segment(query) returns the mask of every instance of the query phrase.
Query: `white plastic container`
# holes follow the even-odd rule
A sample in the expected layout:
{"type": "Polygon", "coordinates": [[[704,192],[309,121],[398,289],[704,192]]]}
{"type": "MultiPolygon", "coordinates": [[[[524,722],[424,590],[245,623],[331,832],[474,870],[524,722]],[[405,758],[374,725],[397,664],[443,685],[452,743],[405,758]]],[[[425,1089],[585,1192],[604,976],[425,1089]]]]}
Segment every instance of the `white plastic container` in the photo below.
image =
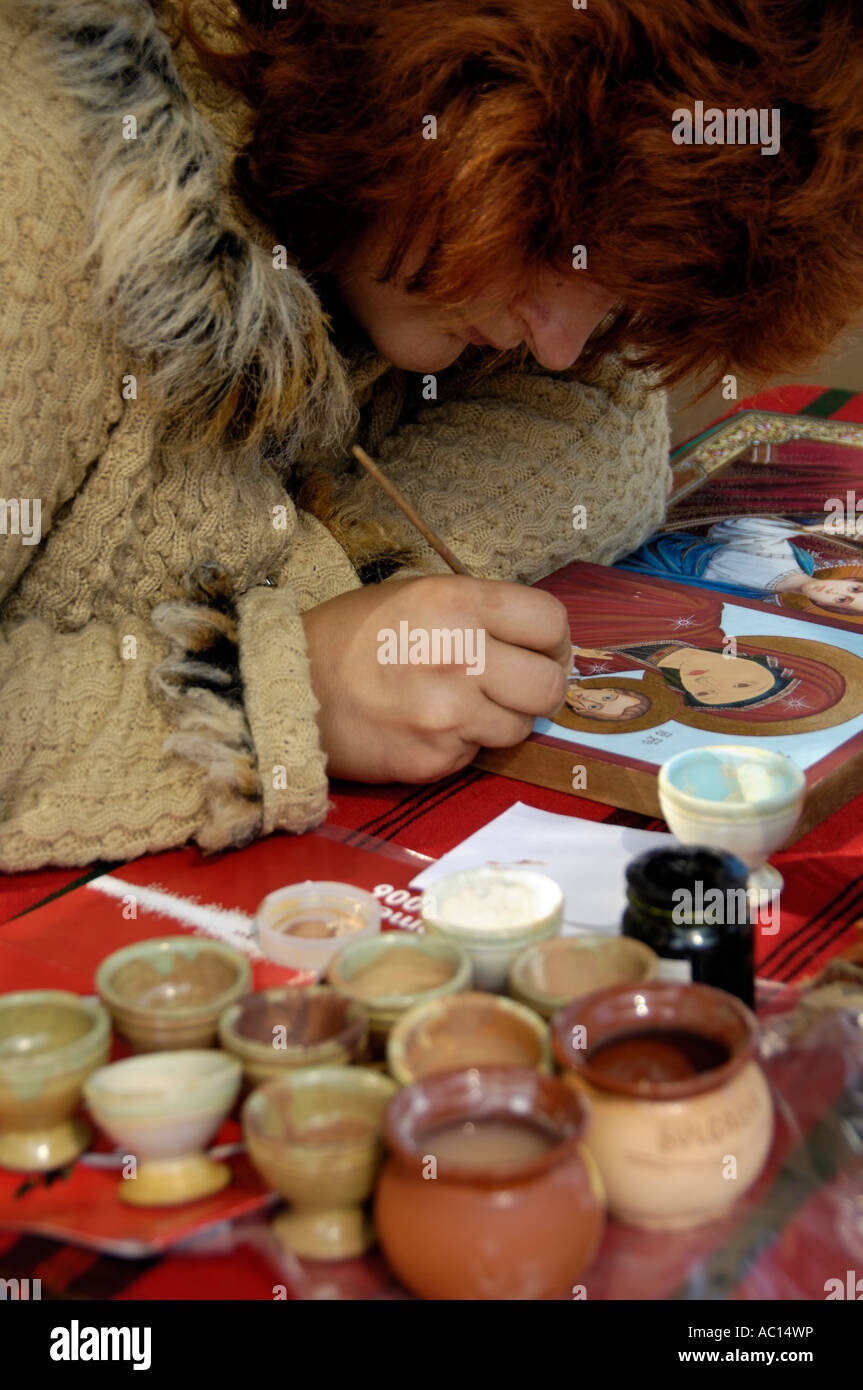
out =
{"type": "Polygon", "coordinates": [[[493,992],[505,992],[509,967],[516,956],[526,947],[560,932],[563,920],[564,894],[556,881],[544,874],[514,866],[510,868],[485,868],[461,871],[437,880],[422,896],[419,912],[425,928],[461,946],[472,960],[474,987],[493,992]]]}
{"type": "Polygon", "coordinates": [[[308,880],[275,890],[262,900],[256,914],[259,945],[266,956],[280,965],[321,974],[327,967],[332,957],[346,945],[379,934],[381,926],[380,904],[371,893],[346,883],[308,880]]]}

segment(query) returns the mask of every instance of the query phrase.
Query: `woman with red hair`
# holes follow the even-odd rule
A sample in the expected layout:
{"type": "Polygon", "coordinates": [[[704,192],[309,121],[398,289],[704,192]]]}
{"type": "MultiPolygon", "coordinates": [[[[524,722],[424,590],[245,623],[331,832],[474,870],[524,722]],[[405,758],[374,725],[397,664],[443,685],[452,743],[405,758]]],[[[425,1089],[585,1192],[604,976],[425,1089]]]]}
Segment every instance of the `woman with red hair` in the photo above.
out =
{"type": "Polygon", "coordinates": [[[560,0],[397,0],[7,0],[0,23],[3,140],[0,332],[3,346],[0,593],[0,867],[119,858],[195,840],[213,850],[280,828],[302,831],[326,815],[328,778],[434,780],[466,764],[479,746],[509,747],[563,700],[571,655],[566,613],[555,597],[523,585],[576,558],[608,563],[638,547],[661,523],[669,484],[663,386],[696,372],[715,384],[729,368],[770,372],[824,348],[863,300],[862,20],[855,0],[591,0],[583,10],[560,0]],[[485,669],[380,665],[378,637],[406,618],[414,629],[485,630],[485,669]],[[351,462],[351,444],[361,441],[476,577],[454,578],[351,462]],[[701,122],[691,144],[681,143],[681,110],[728,116],[701,122]]]}

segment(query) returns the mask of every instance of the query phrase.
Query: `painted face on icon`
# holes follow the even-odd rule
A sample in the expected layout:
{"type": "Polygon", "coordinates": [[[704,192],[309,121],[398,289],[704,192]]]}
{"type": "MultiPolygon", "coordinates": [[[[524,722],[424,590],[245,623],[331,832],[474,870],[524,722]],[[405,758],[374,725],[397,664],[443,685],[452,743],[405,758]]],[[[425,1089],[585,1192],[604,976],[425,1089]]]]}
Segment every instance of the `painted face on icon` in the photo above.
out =
{"type": "Polygon", "coordinates": [[[585,716],[612,721],[634,717],[639,711],[642,703],[636,694],[630,691],[601,687],[582,687],[577,684],[573,684],[568,687],[566,702],[570,709],[585,716]]]}
{"type": "Polygon", "coordinates": [[[863,613],[863,581],[856,579],[819,579],[817,575],[806,580],[801,587],[802,594],[812,602],[822,607],[842,612],[863,613]]]}
{"type": "Polygon", "coordinates": [[[762,665],[746,657],[731,657],[722,652],[712,652],[690,647],[682,652],[674,663],[678,668],[682,686],[697,702],[712,705],[729,705],[755,699],[771,690],[776,682],[773,673],[762,665]]]}

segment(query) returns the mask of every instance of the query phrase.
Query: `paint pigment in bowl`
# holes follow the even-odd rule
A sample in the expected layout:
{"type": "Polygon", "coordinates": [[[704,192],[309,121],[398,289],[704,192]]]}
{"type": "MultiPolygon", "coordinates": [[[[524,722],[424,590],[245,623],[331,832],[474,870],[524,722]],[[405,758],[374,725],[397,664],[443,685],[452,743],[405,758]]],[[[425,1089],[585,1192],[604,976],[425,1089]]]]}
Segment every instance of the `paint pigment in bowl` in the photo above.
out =
{"type": "Polygon", "coordinates": [[[673,1082],[685,1080],[695,1075],[716,1069],[729,1061],[731,1054],[727,1046],[718,1040],[686,1030],[657,1029],[632,1031],[613,1037],[588,1052],[587,1058],[592,1068],[610,1081],[617,1081],[635,1084],[673,1082]]]}
{"type": "Polygon", "coordinates": [[[503,1117],[491,1117],[482,1119],[453,1121],[426,1133],[422,1139],[427,1152],[441,1162],[478,1169],[495,1168],[508,1164],[518,1165],[533,1161],[555,1146],[559,1141],[559,1136],[538,1126],[503,1117]]]}

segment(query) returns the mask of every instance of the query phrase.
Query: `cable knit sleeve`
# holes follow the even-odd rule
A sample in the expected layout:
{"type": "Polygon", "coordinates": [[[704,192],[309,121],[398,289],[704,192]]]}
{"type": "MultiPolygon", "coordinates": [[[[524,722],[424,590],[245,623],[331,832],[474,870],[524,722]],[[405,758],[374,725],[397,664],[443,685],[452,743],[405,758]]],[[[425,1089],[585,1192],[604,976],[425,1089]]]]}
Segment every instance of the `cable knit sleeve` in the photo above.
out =
{"type": "Polygon", "coordinates": [[[235,847],[276,828],[300,831],[320,822],[327,810],[325,758],[320,750],[301,619],[290,590],[261,588],[246,591],[234,605],[215,599],[211,575],[197,576],[200,601],[168,602],[155,610],[153,623],[133,618],[112,623],[92,623],[78,633],[58,633],[38,618],[3,625],[0,636],[0,871],[11,872],[52,864],[83,865],[97,859],[123,859],[179,845],[193,838],[207,851],[235,847]]]}
{"type": "MultiPolygon", "coordinates": [[[[532,366],[505,366],[459,390],[457,375],[441,379],[440,400],[427,405],[377,443],[377,453],[387,474],[475,576],[532,582],[574,559],[607,564],[639,545],[662,522],[671,482],[668,460],[669,438],[664,393],[649,390],[643,375],[608,358],[583,382],[572,373],[554,374],[532,366]]],[[[384,496],[373,498],[372,485],[362,482],[368,505],[398,524],[398,514],[384,496]]],[[[429,570],[445,570],[443,562],[426,546],[422,563],[429,570]]]]}

